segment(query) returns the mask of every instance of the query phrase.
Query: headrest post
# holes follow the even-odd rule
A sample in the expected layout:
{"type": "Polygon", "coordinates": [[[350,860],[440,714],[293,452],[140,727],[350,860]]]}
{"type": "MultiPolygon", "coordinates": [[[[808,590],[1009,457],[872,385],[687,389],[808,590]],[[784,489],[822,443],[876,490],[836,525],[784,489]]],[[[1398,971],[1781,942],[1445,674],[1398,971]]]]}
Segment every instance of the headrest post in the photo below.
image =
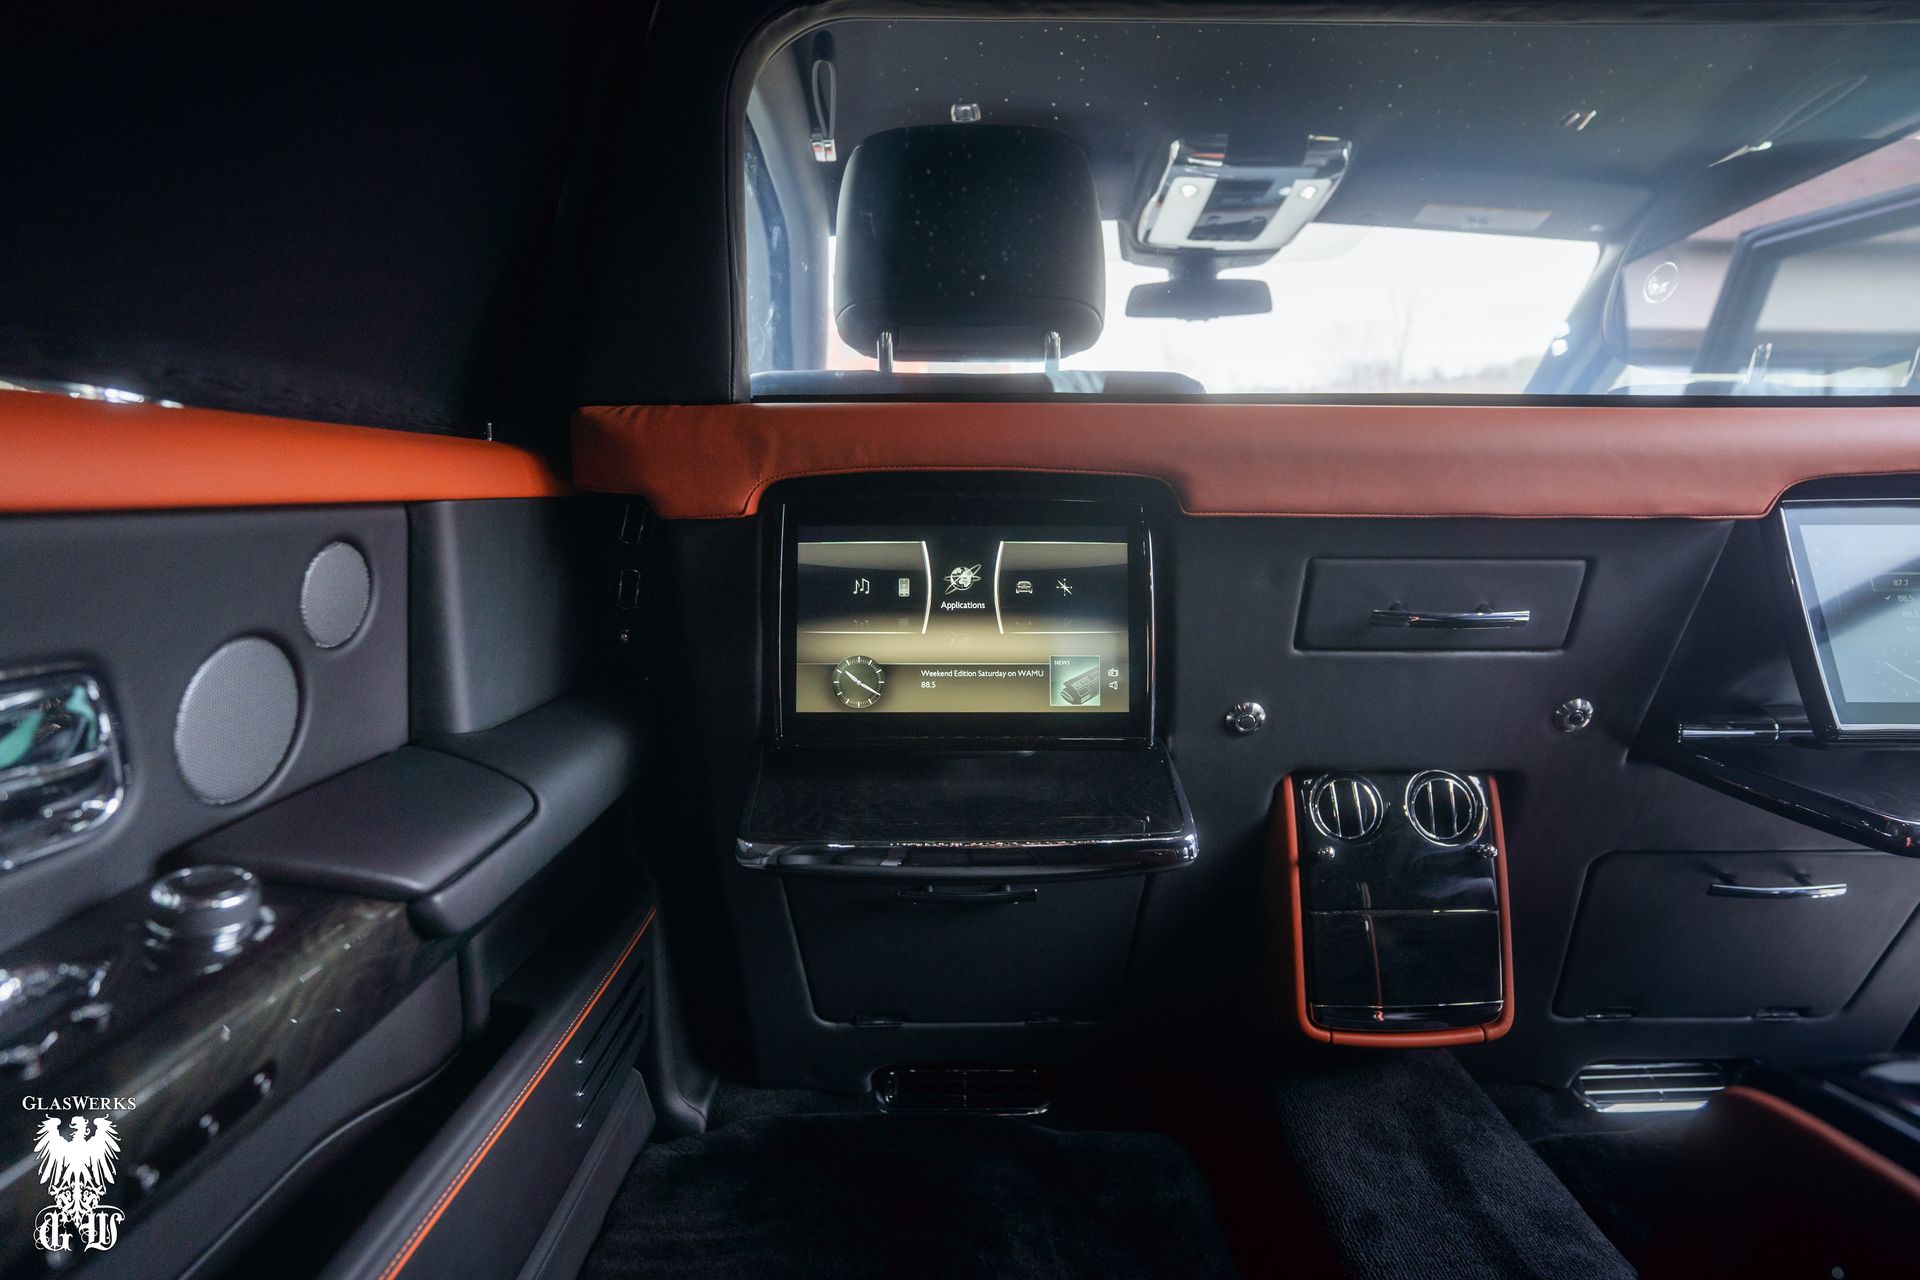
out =
{"type": "Polygon", "coordinates": [[[892,373],[894,369],[894,336],[891,330],[882,330],[878,336],[876,346],[876,356],[879,373],[892,373]]]}
{"type": "Polygon", "coordinates": [[[1058,373],[1062,354],[1062,343],[1058,331],[1048,331],[1045,336],[1043,357],[1045,364],[1045,371],[1050,374],[1058,373]]]}

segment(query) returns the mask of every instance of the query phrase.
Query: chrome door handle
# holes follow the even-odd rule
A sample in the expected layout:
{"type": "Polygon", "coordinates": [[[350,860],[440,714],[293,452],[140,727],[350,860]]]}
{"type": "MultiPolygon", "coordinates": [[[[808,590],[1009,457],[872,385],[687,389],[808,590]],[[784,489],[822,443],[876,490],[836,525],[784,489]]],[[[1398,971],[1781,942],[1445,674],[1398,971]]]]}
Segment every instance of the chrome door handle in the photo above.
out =
{"type": "Polygon", "coordinates": [[[1715,882],[1708,886],[1708,895],[1748,899],[1820,899],[1844,896],[1849,888],[1846,884],[1765,886],[1741,885],[1715,882]]]}
{"type": "Polygon", "coordinates": [[[1528,625],[1531,620],[1531,611],[1527,609],[1496,611],[1455,612],[1410,610],[1397,607],[1372,610],[1370,621],[1372,626],[1451,630],[1511,629],[1528,625]]]}
{"type": "Polygon", "coordinates": [[[1037,900],[1039,890],[1034,887],[1003,885],[980,889],[963,886],[947,887],[930,885],[922,887],[906,888],[895,891],[899,900],[916,905],[963,906],[1027,903],[1037,900]]]}
{"type": "Polygon", "coordinates": [[[114,722],[99,681],[88,672],[59,670],[0,681],[0,873],[79,841],[114,815],[124,801],[126,773],[114,722]]]}

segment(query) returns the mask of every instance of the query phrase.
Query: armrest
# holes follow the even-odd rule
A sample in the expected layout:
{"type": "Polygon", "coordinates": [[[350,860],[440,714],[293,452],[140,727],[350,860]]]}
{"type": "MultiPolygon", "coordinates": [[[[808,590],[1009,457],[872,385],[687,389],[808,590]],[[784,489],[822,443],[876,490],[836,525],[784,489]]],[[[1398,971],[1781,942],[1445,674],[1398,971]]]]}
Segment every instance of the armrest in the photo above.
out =
{"type": "Polygon", "coordinates": [[[433,893],[413,901],[411,912],[415,926],[428,933],[457,933],[478,924],[538,873],[619,799],[640,768],[641,740],[631,717],[610,701],[573,693],[490,730],[428,739],[421,745],[496,771],[522,784],[534,796],[535,812],[484,859],[433,893]]]}
{"type": "Polygon", "coordinates": [[[188,861],[233,863],[269,879],[409,902],[414,927],[430,937],[460,933],[482,922],[535,876],[619,798],[638,769],[639,739],[631,720],[614,707],[582,695],[569,695],[489,730],[426,739],[361,765],[194,842],[183,855],[188,861]]]}
{"type": "Polygon", "coordinates": [[[534,795],[518,782],[482,765],[416,746],[406,746],[314,786],[192,843],[186,861],[242,865],[265,879],[409,902],[441,888],[488,854],[535,813],[534,795]]]}

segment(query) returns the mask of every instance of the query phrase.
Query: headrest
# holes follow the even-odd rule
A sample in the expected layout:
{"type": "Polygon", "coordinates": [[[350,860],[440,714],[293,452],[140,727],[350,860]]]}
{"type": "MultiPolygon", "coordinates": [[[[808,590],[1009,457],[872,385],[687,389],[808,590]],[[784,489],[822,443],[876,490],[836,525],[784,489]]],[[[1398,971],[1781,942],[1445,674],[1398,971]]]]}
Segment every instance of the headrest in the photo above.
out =
{"type": "Polygon", "coordinates": [[[1085,153],[1064,135],[1033,127],[957,124],[898,129],[870,136],[855,149],[843,177],[837,214],[836,319],[843,340],[870,355],[882,331],[892,331],[896,356],[905,359],[1041,357],[1046,332],[1059,333],[1063,355],[1085,349],[1098,338],[1104,319],[1104,257],[1094,176],[1085,153]]]}

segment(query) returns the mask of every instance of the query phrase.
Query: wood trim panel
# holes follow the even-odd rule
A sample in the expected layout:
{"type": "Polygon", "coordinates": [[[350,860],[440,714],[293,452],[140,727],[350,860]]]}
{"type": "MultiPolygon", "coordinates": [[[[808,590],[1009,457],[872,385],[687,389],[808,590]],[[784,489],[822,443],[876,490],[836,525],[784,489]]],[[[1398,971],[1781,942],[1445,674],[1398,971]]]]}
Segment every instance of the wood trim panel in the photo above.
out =
{"type": "Polygon", "coordinates": [[[25,513],[424,501],[455,499],[545,497],[565,492],[565,487],[538,456],[514,446],[477,440],[199,409],[99,402],[43,393],[0,390],[0,513],[25,513]]]}
{"type": "Polygon", "coordinates": [[[574,480],[580,489],[643,495],[663,518],[729,518],[753,514],[767,486],[787,478],[859,473],[934,470],[1119,475],[1162,479],[1191,515],[1751,518],[1765,514],[1788,486],[1820,477],[1920,471],[1920,407],[1416,405],[1130,404],[1062,403],[816,403],[587,407],[574,415],[574,480]]]}
{"type": "Polygon", "coordinates": [[[1503,976],[1503,1008],[1498,1018],[1484,1025],[1437,1031],[1390,1031],[1370,1032],[1327,1029],[1312,1021],[1305,977],[1305,950],[1301,864],[1293,777],[1285,778],[1278,793],[1272,828],[1276,855],[1281,858],[1289,903],[1295,1020],[1308,1038],[1336,1045],[1383,1048],[1423,1048],[1482,1043],[1503,1037],[1514,1025],[1515,1001],[1511,923],[1512,907],[1508,889],[1507,856],[1497,780],[1487,774],[1486,781],[1500,905],[1500,939],[1503,976]]]}

